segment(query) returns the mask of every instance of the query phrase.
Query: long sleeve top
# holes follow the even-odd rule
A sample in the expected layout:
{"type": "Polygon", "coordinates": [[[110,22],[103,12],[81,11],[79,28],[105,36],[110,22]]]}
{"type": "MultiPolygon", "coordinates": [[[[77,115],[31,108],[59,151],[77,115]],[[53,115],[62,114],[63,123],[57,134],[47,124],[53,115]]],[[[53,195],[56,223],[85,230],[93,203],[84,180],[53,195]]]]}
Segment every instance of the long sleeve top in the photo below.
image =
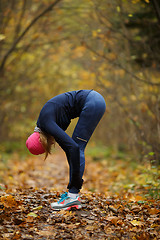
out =
{"type": "Polygon", "coordinates": [[[37,123],[37,127],[38,127],[43,131],[53,136],[56,141],[66,153],[69,164],[74,174],[78,173],[80,169],[80,154],[78,145],[65,131],[69,125],[72,119],[79,117],[85,102],[86,97],[87,97],[91,90],[80,90],[76,91],[73,91],[64,93],[56,96],[49,100],[43,107],[38,118],[37,123]]]}

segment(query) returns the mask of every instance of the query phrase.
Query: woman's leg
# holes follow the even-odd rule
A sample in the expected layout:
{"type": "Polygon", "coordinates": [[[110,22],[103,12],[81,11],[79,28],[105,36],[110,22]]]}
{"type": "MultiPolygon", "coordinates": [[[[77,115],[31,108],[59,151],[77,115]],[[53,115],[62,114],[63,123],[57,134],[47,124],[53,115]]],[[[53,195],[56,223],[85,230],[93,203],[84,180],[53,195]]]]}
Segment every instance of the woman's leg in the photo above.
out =
{"type": "MultiPolygon", "coordinates": [[[[87,144],[95,129],[103,115],[105,111],[106,107],[105,101],[103,97],[98,93],[95,91],[91,91],[87,97],[83,108],[76,126],[73,133],[72,137],[75,142],[79,145],[80,151],[80,174],[82,178],[84,172],[85,166],[85,158],[84,151],[87,144]]],[[[77,193],[80,191],[74,187],[70,189],[69,190],[70,193],[77,193]]],[[[70,167],[70,177],[72,173],[72,170],[70,167]]]]}

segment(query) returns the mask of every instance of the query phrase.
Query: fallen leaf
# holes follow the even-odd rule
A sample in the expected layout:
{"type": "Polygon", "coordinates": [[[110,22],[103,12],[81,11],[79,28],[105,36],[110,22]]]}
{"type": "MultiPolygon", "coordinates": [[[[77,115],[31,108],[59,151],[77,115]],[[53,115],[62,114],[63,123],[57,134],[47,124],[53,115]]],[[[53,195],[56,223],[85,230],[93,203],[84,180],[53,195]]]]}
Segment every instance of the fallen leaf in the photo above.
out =
{"type": "Polygon", "coordinates": [[[111,217],[106,217],[105,219],[115,225],[117,225],[119,220],[121,220],[121,218],[119,217],[113,216],[109,216],[111,217]]]}
{"type": "Polygon", "coordinates": [[[41,230],[37,232],[37,234],[44,237],[45,235],[45,237],[50,236],[54,237],[54,236],[57,234],[52,231],[45,230],[41,230]]]}
{"type": "Polygon", "coordinates": [[[32,211],[41,210],[42,208],[41,204],[40,206],[33,208],[32,211]]]}
{"type": "Polygon", "coordinates": [[[144,223],[140,221],[134,220],[133,219],[130,223],[134,226],[142,226],[144,223]]]}
{"type": "Polygon", "coordinates": [[[130,199],[131,201],[135,201],[135,202],[144,200],[142,196],[137,195],[135,196],[131,196],[130,199]]]}
{"type": "Polygon", "coordinates": [[[117,213],[118,212],[118,208],[117,210],[114,206],[108,206],[108,210],[109,208],[112,212],[117,213]]]}
{"type": "Polygon", "coordinates": [[[4,206],[4,207],[8,208],[17,207],[17,205],[18,205],[16,200],[15,199],[12,195],[4,195],[6,196],[1,196],[0,201],[4,206]]]}
{"type": "Polygon", "coordinates": [[[30,212],[31,213],[27,214],[27,218],[28,216],[36,218],[38,215],[36,213],[30,212]]]}
{"type": "Polygon", "coordinates": [[[149,208],[148,210],[149,214],[154,215],[158,214],[160,211],[159,209],[153,208],[149,208]]]}
{"type": "Polygon", "coordinates": [[[132,211],[136,213],[140,212],[141,211],[141,207],[137,205],[133,205],[131,208],[132,211]]]}

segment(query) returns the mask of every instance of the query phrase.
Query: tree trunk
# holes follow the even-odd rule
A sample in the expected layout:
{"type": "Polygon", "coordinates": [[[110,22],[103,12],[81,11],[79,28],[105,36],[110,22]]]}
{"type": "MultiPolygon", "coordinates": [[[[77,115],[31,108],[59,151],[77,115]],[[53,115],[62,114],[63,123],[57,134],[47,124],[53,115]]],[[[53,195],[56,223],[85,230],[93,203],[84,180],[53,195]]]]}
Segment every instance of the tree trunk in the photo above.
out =
{"type": "Polygon", "coordinates": [[[159,0],[153,0],[151,1],[155,10],[157,17],[157,18],[159,22],[160,25],[160,4],[159,0]]]}

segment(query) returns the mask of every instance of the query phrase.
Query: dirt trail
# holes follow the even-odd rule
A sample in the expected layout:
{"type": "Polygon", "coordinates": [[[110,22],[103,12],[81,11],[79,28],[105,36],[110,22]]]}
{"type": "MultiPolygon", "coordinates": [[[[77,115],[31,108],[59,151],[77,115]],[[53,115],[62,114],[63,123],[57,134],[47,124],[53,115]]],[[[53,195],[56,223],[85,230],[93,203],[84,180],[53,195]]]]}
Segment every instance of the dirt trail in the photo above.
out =
{"type": "Polygon", "coordinates": [[[66,190],[66,186],[68,182],[68,165],[64,153],[56,148],[55,153],[44,162],[42,157],[30,157],[23,161],[18,161],[16,154],[9,163],[9,167],[0,172],[3,179],[0,202],[0,239],[20,239],[24,240],[37,239],[96,239],[132,239],[136,240],[160,239],[158,233],[160,229],[159,226],[160,220],[159,201],[138,201],[130,192],[120,196],[109,193],[112,182],[118,177],[117,173],[113,171],[109,172],[108,167],[105,161],[98,162],[94,162],[87,157],[86,169],[84,178],[85,182],[82,190],[81,197],[83,206],[82,210],[53,212],[50,208],[50,202],[56,200],[62,192],[66,190]],[[4,187],[5,183],[6,189],[4,187]]]}

